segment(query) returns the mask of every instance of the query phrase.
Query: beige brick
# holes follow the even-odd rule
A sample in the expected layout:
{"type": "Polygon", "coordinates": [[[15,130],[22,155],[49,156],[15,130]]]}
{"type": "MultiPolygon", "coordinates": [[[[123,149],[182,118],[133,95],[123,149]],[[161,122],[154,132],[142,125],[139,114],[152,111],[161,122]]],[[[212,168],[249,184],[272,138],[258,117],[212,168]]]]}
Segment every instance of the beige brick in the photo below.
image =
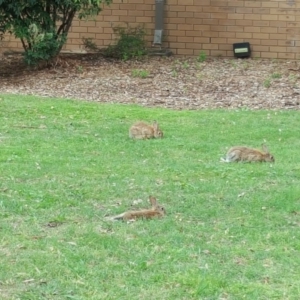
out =
{"type": "MultiPolygon", "coordinates": [[[[167,5],[173,7],[174,5],[178,5],[178,1],[182,1],[180,0],[168,0],[167,3],[167,5]]],[[[141,2],[140,0],[139,3],[141,2]]]]}
{"type": "Polygon", "coordinates": [[[201,13],[195,12],[194,15],[195,18],[204,19],[210,19],[210,13],[201,13]]]}
{"type": "Polygon", "coordinates": [[[145,16],[145,12],[143,11],[133,10],[129,10],[131,11],[127,11],[127,15],[132,16],[136,16],[138,17],[145,16]]]}
{"type": "Polygon", "coordinates": [[[147,16],[145,17],[149,16],[154,17],[155,16],[155,12],[153,11],[144,11],[144,16],[147,16]]]}
{"type": "Polygon", "coordinates": [[[192,36],[188,37],[186,36],[184,37],[180,37],[179,40],[180,42],[191,43],[194,41],[194,37],[192,36]]]}
{"type": "Polygon", "coordinates": [[[185,20],[185,18],[167,18],[167,20],[165,20],[169,23],[174,24],[178,24],[177,26],[180,24],[184,24],[185,20]]]}
{"type": "Polygon", "coordinates": [[[210,50],[214,49],[218,49],[218,44],[204,44],[203,43],[202,48],[208,50],[209,49],[210,50]]]}
{"type": "Polygon", "coordinates": [[[267,39],[269,40],[262,40],[261,43],[262,46],[277,46],[278,44],[278,40],[271,40],[267,39]]]}
{"type": "Polygon", "coordinates": [[[70,38],[79,38],[80,37],[80,33],[76,32],[69,32],[68,37],[68,38],[72,39],[70,38]]]}
{"type": "Polygon", "coordinates": [[[191,42],[193,43],[186,43],[186,47],[189,49],[193,49],[194,52],[195,49],[199,49],[199,43],[191,42]]]}
{"type": "Polygon", "coordinates": [[[261,56],[261,52],[253,50],[252,49],[251,56],[253,58],[260,58],[261,56]]]}
{"type": "Polygon", "coordinates": [[[277,27],[281,28],[280,27],[282,28],[287,27],[287,22],[283,21],[269,21],[270,27],[277,27]]]}
{"type": "Polygon", "coordinates": [[[96,39],[111,40],[112,38],[112,34],[105,34],[101,33],[103,34],[96,34],[96,39]]]}
{"type": "Polygon", "coordinates": [[[237,7],[236,9],[236,13],[241,14],[248,14],[252,13],[253,8],[241,7],[237,7]]]}
{"type": "MultiPolygon", "coordinates": [[[[254,46],[253,44],[253,49],[257,50],[255,51],[265,52],[269,52],[270,47],[268,46],[256,45],[254,46]]],[[[275,51],[274,49],[271,50],[275,51]]]]}
{"type": "Polygon", "coordinates": [[[167,35],[166,37],[167,41],[172,42],[177,42],[178,41],[178,37],[177,36],[167,35]]]}
{"type": "Polygon", "coordinates": [[[144,23],[148,23],[152,22],[152,18],[150,17],[136,17],[136,20],[137,24],[144,23]]]}
{"type": "Polygon", "coordinates": [[[229,13],[231,14],[228,14],[228,19],[230,19],[239,20],[244,19],[244,14],[236,14],[238,13],[233,14],[229,13]]]}
{"type": "Polygon", "coordinates": [[[289,27],[299,28],[300,26],[300,22],[287,22],[286,26],[289,27]]]}
{"type": "Polygon", "coordinates": [[[252,39],[252,33],[248,33],[244,32],[242,33],[236,33],[236,38],[245,39],[252,39]]]}
{"type": "MultiPolygon", "coordinates": [[[[210,6],[211,4],[211,0],[201,0],[201,5],[204,6],[210,6]]],[[[197,7],[198,6],[200,5],[197,5],[197,2],[195,3],[197,7]]],[[[199,0],[195,0],[193,1],[197,1],[199,0]]],[[[183,0],[179,0],[181,1],[183,0]]]]}
{"type": "Polygon", "coordinates": [[[189,6],[194,5],[194,0],[184,0],[184,5],[185,5],[189,6]]]}
{"type": "Polygon", "coordinates": [[[181,30],[193,30],[194,27],[193,24],[178,24],[178,29],[181,30]]]}
{"type": "Polygon", "coordinates": [[[295,16],[289,15],[279,15],[278,18],[278,20],[283,21],[296,21],[296,20],[295,16]]]}
{"type": "Polygon", "coordinates": [[[185,6],[183,5],[176,5],[178,6],[174,6],[172,7],[172,11],[177,11],[178,12],[185,11],[185,6]]]}
{"type": "Polygon", "coordinates": [[[202,11],[208,13],[214,13],[219,12],[219,8],[218,7],[210,6],[204,6],[206,7],[202,7],[202,11]]]}
{"type": "Polygon", "coordinates": [[[228,1],[227,5],[230,7],[231,6],[236,7],[240,7],[244,6],[244,1],[238,0],[232,0],[228,1]]]}
{"type": "Polygon", "coordinates": [[[118,16],[104,16],[104,21],[111,22],[109,23],[114,22],[118,22],[119,18],[118,16]]]}
{"type": "Polygon", "coordinates": [[[186,11],[189,12],[202,12],[202,7],[199,5],[195,6],[186,6],[186,11]]]}
{"type": "Polygon", "coordinates": [[[75,26],[77,27],[72,27],[72,31],[75,32],[80,32],[78,33],[83,32],[87,32],[87,27],[83,27],[77,26],[79,27],[75,26]]]}
{"type": "Polygon", "coordinates": [[[231,44],[226,44],[228,43],[224,44],[219,44],[219,50],[222,50],[231,51],[229,50],[233,51],[233,45],[231,44]]]}
{"type": "Polygon", "coordinates": [[[186,24],[194,24],[192,25],[198,24],[202,24],[202,20],[192,17],[193,18],[186,18],[185,21],[186,24]]]}
{"type": "Polygon", "coordinates": [[[286,38],[286,34],[273,34],[271,33],[269,38],[272,39],[276,39],[281,40],[279,39],[285,40],[286,38]]]}
{"type": "Polygon", "coordinates": [[[164,28],[167,30],[176,30],[177,28],[177,24],[172,23],[168,23],[164,25],[164,28]]]}
{"type": "Polygon", "coordinates": [[[270,21],[254,21],[253,24],[255,26],[263,27],[267,26],[270,27],[270,21]]]}
{"type": "Polygon", "coordinates": [[[173,44],[172,42],[172,47],[175,48],[179,49],[180,47],[181,49],[185,48],[185,43],[178,42],[174,42],[173,44]]]}
{"type": "Polygon", "coordinates": [[[260,32],[265,33],[276,33],[278,32],[278,28],[270,27],[261,27],[260,32]]]}
{"type": "Polygon", "coordinates": [[[226,57],[234,57],[234,55],[233,50],[229,50],[231,51],[227,50],[226,53],[226,57]]]}
{"type": "Polygon", "coordinates": [[[278,20],[278,15],[262,15],[261,18],[261,20],[278,20]]]}
{"type": "Polygon", "coordinates": [[[264,7],[275,8],[279,6],[278,4],[279,4],[278,2],[268,1],[262,1],[261,6],[262,7],[264,7]]]}
{"type": "Polygon", "coordinates": [[[278,58],[278,54],[274,52],[261,52],[261,53],[260,57],[263,58],[278,58]]]}
{"type": "Polygon", "coordinates": [[[226,13],[211,13],[211,18],[216,19],[226,19],[228,17],[226,13]]]}
{"type": "Polygon", "coordinates": [[[190,30],[186,30],[188,31],[185,31],[185,36],[190,37],[200,36],[201,35],[201,31],[190,30]]]}
{"type": "Polygon", "coordinates": [[[296,55],[295,53],[278,53],[278,58],[283,59],[295,59],[296,55]]]}
{"type": "Polygon", "coordinates": [[[256,22],[258,21],[254,21],[254,22],[251,20],[236,20],[236,25],[241,26],[250,26],[255,25],[256,27],[256,22]]]}
{"type": "Polygon", "coordinates": [[[202,19],[202,24],[219,25],[218,24],[218,19],[202,19]]]}
{"type": "Polygon", "coordinates": [[[203,25],[194,25],[194,30],[199,31],[206,31],[210,30],[210,25],[205,25],[201,24],[203,25]]]}
{"type": "Polygon", "coordinates": [[[219,32],[224,30],[224,26],[216,25],[218,26],[212,25],[210,27],[211,32],[212,31],[214,31],[219,32]]]}
{"type": "Polygon", "coordinates": [[[227,43],[232,45],[232,44],[236,43],[240,43],[241,41],[241,39],[235,38],[228,38],[227,41],[227,43]]]}
{"type": "Polygon", "coordinates": [[[230,1],[220,0],[211,0],[210,3],[211,6],[215,6],[219,7],[223,6],[227,6],[230,1]]]}
{"type": "Polygon", "coordinates": [[[206,43],[210,43],[210,38],[206,37],[194,37],[194,42],[196,43],[200,43],[202,44],[206,43]]]}
{"type": "Polygon", "coordinates": [[[193,55],[194,52],[193,49],[178,49],[177,52],[178,55],[193,55]]]}
{"type": "Polygon", "coordinates": [[[269,34],[265,33],[253,33],[253,38],[264,40],[265,39],[269,39],[269,34]]]}
{"type": "Polygon", "coordinates": [[[232,26],[237,24],[235,23],[239,20],[232,20],[224,19],[220,19],[218,24],[222,26],[228,26],[226,25],[232,26]]]}
{"type": "Polygon", "coordinates": [[[228,7],[217,7],[218,11],[221,12],[231,13],[235,13],[237,12],[235,7],[231,7],[227,6],[228,7]]]}
{"type": "Polygon", "coordinates": [[[177,37],[181,36],[185,36],[185,31],[181,30],[174,30],[170,32],[170,36],[177,36],[177,37]]]}
{"type": "Polygon", "coordinates": [[[261,20],[262,18],[262,16],[261,15],[251,14],[244,14],[244,19],[249,20],[253,20],[253,21],[257,20],[261,20]]]}
{"type": "Polygon", "coordinates": [[[217,31],[203,31],[202,34],[202,36],[207,37],[211,37],[209,38],[215,37],[219,37],[219,32],[217,31]]]}
{"type": "Polygon", "coordinates": [[[186,12],[180,12],[178,13],[179,17],[186,18],[186,19],[189,18],[194,18],[194,13],[193,12],[189,12],[185,11],[186,12]]]}
{"type": "MultiPolygon", "coordinates": [[[[165,18],[177,18],[178,17],[178,13],[177,12],[173,12],[169,11],[171,12],[166,12],[165,14],[165,18]]],[[[183,20],[185,19],[183,18],[182,18],[183,20]]]]}
{"type": "Polygon", "coordinates": [[[260,29],[262,28],[255,26],[248,26],[244,28],[244,32],[260,32],[260,29]]]}
{"type": "Polygon", "coordinates": [[[112,15],[119,16],[124,15],[128,15],[128,11],[126,10],[121,10],[117,9],[119,10],[112,10],[112,15]]]}
{"type": "MultiPolygon", "coordinates": [[[[81,20],[77,26],[86,27],[84,26],[89,27],[95,27],[96,25],[96,21],[81,20]]],[[[73,24],[72,24],[73,26],[75,25],[73,24]]]]}
{"type": "Polygon", "coordinates": [[[234,38],[240,33],[230,32],[220,32],[218,36],[222,38],[222,37],[225,38],[234,38]]]}
{"type": "Polygon", "coordinates": [[[211,38],[211,41],[209,41],[213,44],[223,44],[227,42],[227,38],[211,38]]]}
{"type": "Polygon", "coordinates": [[[226,50],[222,50],[218,49],[220,50],[212,50],[210,51],[211,55],[211,56],[218,57],[225,57],[227,55],[227,51],[226,50]]]}
{"type": "Polygon", "coordinates": [[[279,46],[273,46],[272,49],[272,51],[280,53],[278,52],[286,52],[287,51],[287,47],[279,46]]]}
{"type": "Polygon", "coordinates": [[[125,15],[127,16],[120,16],[119,20],[122,22],[129,23],[137,23],[137,18],[135,16],[131,16],[125,15]]]}
{"type": "Polygon", "coordinates": [[[261,7],[261,2],[263,1],[244,1],[245,8],[246,7],[261,7]]]}
{"type": "Polygon", "coordinates": [[[244,32],[244,28],[241,26],[227,26],[227,31],[230,32],[244,32]]]}
{"type": "Polygon", "coordinates": [[[286,9],[296,8],[296,3],[294,3],[290,1],[285,1],[287,2],[279,2],[278,4],[279,8],[288,8],[286,9]]]}
{"type": "Polygon", "coordinates": [[[270,9],[268,8],[253,8],[253,13],[256,14],[270,14],[270,9]]]}

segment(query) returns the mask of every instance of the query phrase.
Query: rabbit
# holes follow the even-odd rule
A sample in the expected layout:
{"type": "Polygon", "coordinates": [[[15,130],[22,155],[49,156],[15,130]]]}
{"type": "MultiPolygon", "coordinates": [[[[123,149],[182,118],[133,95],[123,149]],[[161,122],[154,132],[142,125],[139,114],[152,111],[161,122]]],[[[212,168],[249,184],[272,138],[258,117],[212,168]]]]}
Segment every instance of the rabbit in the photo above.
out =
{"type": "Polygon", "coordinates": [[[163,133],[160,129],[158,124],[155,120],[152,125],[150,125],[144,122],[140,121],[131,126],[129,130],[129,136],[130,138],[139,139],[161,138],[163,137],[163,133]]]}
{"type": "Polygon", "coordinates": [[[157,201],[155,197],[151,196],[149,196],[149,200],[152,206],[151,208],[147,209],[140,210],[134,211],[128,211],[118,215],[111,217],[105,218],[108,220],[114,221],[115,220],[122,220],[126,221],[133,220],[140,218],[144,218],[148,219],[158,217],[163,217],[166,213],[165,208],[157,204],[157,201]]]}
{"type": "Polygon", "coordinates": [[[270,154],[268,149],[263,143],[262,146],[262,150],[264,151],[243,146],[235,146],[229,149],[226,155],[226,158],[221,161],[228,162],[237,162],[241,161],[246,162],[275,162],[274,156],[270,154]]]}

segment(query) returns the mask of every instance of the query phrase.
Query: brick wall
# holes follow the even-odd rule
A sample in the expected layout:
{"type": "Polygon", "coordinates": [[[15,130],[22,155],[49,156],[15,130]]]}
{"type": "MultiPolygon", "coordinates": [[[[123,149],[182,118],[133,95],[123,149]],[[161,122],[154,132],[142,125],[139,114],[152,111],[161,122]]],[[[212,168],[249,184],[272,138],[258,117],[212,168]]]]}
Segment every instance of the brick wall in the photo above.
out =
{"type": "MultiPolygon", "coordinates": [[[[300,59],[300,0],[203,0],[165,0],[165,18],[163,46],[172,50],[175,55],[198,55],[200,51],[205,51],[208,56],[233,57],[232,43],[247,41],[252,45],[252,57],[295,59],[300,59]]],[[[114,39],[112,27],[126,24],[130,26],[143,25],[148,33],[147,40],[150,47],[153,40],[154,26],[155,0],[114,0],[110,7],[105,6],[101,14],[93,21],[86,21],[74,20],[73,24],[65,50],[72,51],[83,51],[82,38],[92,38],[100,48],[109,45],[114,39]]],[[[20,43],[12,39],[6,39],[5,49],[20,47],[20,43]]]]}

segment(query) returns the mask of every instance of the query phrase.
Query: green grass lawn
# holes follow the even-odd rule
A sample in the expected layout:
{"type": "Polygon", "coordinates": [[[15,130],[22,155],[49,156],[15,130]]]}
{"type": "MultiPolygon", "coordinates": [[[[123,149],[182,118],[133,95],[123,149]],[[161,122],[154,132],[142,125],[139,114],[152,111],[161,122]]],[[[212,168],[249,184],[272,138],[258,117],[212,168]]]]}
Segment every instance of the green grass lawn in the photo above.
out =
{"type": "Polygon", "coordinates": [[[300,187],[299,136],[300,120],[298,111],[251,111],[243,110],[179,111],[145,108],[136,106],[114,105],[31,97],[2,95],[0,101],[0,299],[92,299],[286,299],[300,299],[300,187]],[[230,146],[241,145],[259,147],[265,141],[277,161],[273,163],[221,163],[220,158],[224,156],[230,146]],[[148,195],[154,195],[166,209],[167,217],[157,220],[140,220],[130,223],[105,221],[103,217],[117,214],[133,207],[148,207],[148,195]],[[137,120],[158,121],[166,136],[160,140],[135,141],[128,138],[128,128],[137,120]]]}

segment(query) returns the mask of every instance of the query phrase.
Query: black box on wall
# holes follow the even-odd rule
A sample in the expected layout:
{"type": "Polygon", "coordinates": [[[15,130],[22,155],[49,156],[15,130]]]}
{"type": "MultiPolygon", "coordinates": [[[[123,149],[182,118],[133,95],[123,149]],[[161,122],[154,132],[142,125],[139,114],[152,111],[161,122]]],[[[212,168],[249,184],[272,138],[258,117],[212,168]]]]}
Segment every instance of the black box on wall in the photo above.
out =
{"type": "Polygon", "coordinates": [[[243,58],[250,57],[251,53],[250,45],[249,42],[244,42],[242,43],[235,43],[233,44],[233,48],[234,56],[238,58],[243,58]]]}

